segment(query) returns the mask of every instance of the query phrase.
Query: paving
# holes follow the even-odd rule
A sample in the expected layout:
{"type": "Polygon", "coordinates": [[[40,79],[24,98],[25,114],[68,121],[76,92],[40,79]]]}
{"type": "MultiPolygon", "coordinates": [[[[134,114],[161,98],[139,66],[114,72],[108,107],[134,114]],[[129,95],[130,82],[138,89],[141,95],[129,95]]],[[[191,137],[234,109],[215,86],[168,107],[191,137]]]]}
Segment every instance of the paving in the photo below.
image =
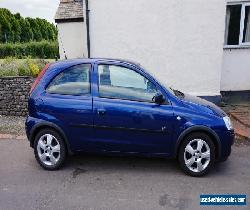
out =
{"type": "Polygon", "coordinates": [[[233,146],[232,154],[227,162],[217,164],[208,176],[200,178],[195,178],[184,175],[181,171],[176,161],[172,160],[123,157],[85,156],[73,156],[68,159],[65,167],[58,171],[45,171],[36,163],[33,152],[26,139],[21,140],[11,139],[0,139],[0,146],[1,150],[0,157],[0,210],[6,210],[49,209],[87,209],[92,210],[127,209],[131,210],[164,209],[170,210],[174,209],[183,210],[189,209],[193,210],[200,209],[199,202],[199,198],[200,194],[248,194],[248,205],[243,207],[218,207],[214,208],[208,207],[203,209],[249,209],[250,181],[249,177],[250,171],[249,151],[250,146],[246,145],[237,144],[233,146]]]}
{"type": "Polygon", "coordinates": [[[250,103],[248,102],[244,102],[246,103],[233,104],[229,104],[225,105],[222,107],[228,114],[231,118],[235,131],[236,134],[238,139],[245,140],[250,140],[250,103]]]}

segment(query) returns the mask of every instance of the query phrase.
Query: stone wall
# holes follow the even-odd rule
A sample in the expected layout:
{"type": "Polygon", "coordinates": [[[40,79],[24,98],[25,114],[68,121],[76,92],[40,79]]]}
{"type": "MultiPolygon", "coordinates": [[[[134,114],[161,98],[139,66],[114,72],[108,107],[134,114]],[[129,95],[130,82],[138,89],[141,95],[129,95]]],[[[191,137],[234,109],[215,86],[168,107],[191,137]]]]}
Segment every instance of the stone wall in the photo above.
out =
{"type": "Polygon", "coordinates": [[[28,115],[27,114],[27,105],[28,97],[31,86],[34,81],[34,78],[30,77],[0,77],[0,115],[24,116],[28,115]]]}

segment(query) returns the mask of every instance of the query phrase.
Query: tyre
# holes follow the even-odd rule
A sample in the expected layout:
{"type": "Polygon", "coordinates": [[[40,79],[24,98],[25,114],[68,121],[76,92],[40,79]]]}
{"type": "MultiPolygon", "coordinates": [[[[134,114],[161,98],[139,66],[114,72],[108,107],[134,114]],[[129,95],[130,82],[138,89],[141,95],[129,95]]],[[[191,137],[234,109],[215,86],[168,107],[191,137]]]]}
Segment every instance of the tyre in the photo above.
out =
{"type": "Polygon", "coordinates": [[[219,160],[219,162],[226,162],[228,160],[228,156],[226,157],[225,157],[219,160]]]}
{"type": "Polygon", "coordinates": [[[64,163],[66,158],[66,147],[63,138],[55,131],[51,129],[45,129],[43,130],[42,130],[36,135],[34,143],[34,151],[35,157],[38,162],[44,169],[49,170],[56,170],[60,168],[64,163]]]}
{"type": "Polygon", "coordinates": [[[215,146],[213,142],[209,136],[204,133],[192,133],[192,134],[185,138],[180,147],[178,157],[179,162],[182,169],[185,173],[191,176],[199,177],[200,176],[206,175],[213,166],[215,162],[215,146]]]}

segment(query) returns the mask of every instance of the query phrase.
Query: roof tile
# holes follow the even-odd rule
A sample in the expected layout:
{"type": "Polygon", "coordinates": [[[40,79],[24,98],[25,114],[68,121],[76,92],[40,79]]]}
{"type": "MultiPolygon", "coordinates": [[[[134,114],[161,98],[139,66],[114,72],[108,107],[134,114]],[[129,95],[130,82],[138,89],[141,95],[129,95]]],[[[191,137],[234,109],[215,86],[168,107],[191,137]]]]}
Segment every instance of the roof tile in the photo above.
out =
{"type": "Polygon", "coordinates": [[[63,0],[65,1],[61,1],[58,8],[55,16],[55,20],[62,20],[66,19],[68,20],[70,19],[83,18],[83,0],[73,0],[69,1],[63,0]]]}

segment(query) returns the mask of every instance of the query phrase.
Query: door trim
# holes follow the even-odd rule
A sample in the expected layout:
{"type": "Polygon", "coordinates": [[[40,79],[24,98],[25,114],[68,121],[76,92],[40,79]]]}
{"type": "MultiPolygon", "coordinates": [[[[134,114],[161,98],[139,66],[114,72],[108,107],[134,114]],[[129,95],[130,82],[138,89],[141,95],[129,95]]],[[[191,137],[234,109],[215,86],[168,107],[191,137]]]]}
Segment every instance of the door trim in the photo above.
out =
{"type": "Polygon", "coordinates": [[[164,129],[160,130],[142,129],[134,128],[118,127],[105,126],[95,125],[91,126],[93,125],[83,124],[71,124],[71,126],[76,127],[91,127],[95,128],[104,129],[110,130],[110,129],[129,131],[147,132],[154,133],[166,133],[168,132],[164,129]]]}

